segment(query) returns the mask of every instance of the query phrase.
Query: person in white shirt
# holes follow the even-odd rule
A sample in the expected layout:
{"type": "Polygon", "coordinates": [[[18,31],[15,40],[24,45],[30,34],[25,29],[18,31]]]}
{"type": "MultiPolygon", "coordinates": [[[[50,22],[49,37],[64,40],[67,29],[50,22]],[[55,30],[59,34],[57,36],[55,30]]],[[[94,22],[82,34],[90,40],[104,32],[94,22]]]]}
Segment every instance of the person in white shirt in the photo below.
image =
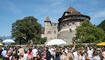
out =
{"type": "Polygon", "coordinates": [[[24,60],[27,60],[28,59],[28,55],[27,51],[25,51],[24,56],[24,60]]]}
{"type": "Polygon", "coordinates": [[[88,55],[90,59],[92,58],[93,50],[89,49],[87,52],[88,55]]]}
{"type": "Polygon", "coordinates": [[[78,53],[78,60],[87,60],[85,59],[85,55],[82,51],[78,53]]]}
{"type": "Polygon", "coordinates": [[[65,48],[66,55],[68,52],[68,48],[65,48]]]}
{"type": "Polygon", "coordinates": [[[79,58],[77,51],[75,51],[74,53],[73,51],[74,60],[78,60],[78,56],[79,58]]]}
{"type": "Polygon", "coordinates": [[[93,54],[93,56],[91,60],[101,60],[100,56],[98,55],[97,51],[94,51],[93,54]]]}
{"type": "Polygon", "coordinates": [[[7,51],[5,47],[1,54],[3,57],[6,57],[7,51]]]}
{"type": "Polygon", "coordinates": [[[33,56],[33,60],[35,60],[36,57],[38,53],[37,47],[34,47],[33,51],[32,49],[33,56]]]}
{"type": "Polygon", "coordinates": [[[101,57],[100,59],[99,55],[95,56],[91,59],[94,60],[101,60],[101,57]]]}
{"type": "Polygon", "coordinates": [[[49,51],[54,58],[54,48],[50,48],[49,51]]]}

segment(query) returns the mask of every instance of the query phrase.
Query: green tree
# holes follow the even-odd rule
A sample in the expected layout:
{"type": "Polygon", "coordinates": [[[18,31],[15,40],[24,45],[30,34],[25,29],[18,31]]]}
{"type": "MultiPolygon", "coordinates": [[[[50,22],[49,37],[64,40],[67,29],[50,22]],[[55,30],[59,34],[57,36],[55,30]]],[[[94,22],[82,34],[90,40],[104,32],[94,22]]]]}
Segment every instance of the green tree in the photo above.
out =
{"type": "Polygon", "coordinates": [[[76,30],[77,32],[76,31],[76,36],[72,38],[74,39],[72,40],[75,40],[75,42],[80,43],[98,43],[104,41],[105,37],[105,35],[104,31],[100,28],[97,27],[93,25],[87,20],[83,22],[79,25],[81,26],[78,26],[76,30]]]}
{"type": "Polygon", "coordinates": [[[16,39],[16,43],[19,44],[19,43],[22,44],[31,43],[35,44],[33,43],[37,44],[41,44],[42,40],[43,42],[44,43],[46,39],[44,38],[45,39],[41,38],[41,24],[38,23],[36,18],[32,17],[34,16],[30,16],[28,17],[23,18],[25,19],[18,20],[14,23],[12,25],[12,37],[16,39]]]}
{"type": "Polygon", "coordinates": [[[105,20],[101,22],[98,26],[99,27],[103,29],[105,32],[105,20]]]}

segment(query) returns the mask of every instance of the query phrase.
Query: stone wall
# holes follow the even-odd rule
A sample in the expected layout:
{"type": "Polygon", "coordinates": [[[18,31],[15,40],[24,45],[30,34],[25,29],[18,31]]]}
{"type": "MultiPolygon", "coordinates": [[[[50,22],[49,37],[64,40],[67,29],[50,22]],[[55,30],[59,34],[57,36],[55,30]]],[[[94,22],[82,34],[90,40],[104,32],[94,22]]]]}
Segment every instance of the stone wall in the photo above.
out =
{"type": "Polygon", "coordinates": [[[72,39],[75,35],[75,30],[73,30],[69,28],[68,29],[64,29],[59,32],[57,38],[60,39],[61,39],[67,42],[67,45],[69,45],[73,43],[72,39]]]}

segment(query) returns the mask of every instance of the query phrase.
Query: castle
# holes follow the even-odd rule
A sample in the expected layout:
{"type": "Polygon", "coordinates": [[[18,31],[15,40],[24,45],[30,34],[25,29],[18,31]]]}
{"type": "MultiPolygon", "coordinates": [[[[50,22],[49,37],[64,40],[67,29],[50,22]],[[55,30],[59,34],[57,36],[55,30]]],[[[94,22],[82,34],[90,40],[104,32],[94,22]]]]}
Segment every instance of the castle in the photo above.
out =
{"type": "Polygon", "coordinates": [[[75,36],[76,30],[75,31],[76,27],[80,25],[80,21],[81,22],[85,20],[90,20],[90,17],[82,14],[70,6],[63,14],[61,18],[58,19],[58,21],[60,22],[56,23],[51,22],[49,17],[47,16],[44,22],[44,30],[42,31],[44,31],[42,35],[42,37],[47,37],[47,41],[45,42],[47,42],[53,39],[61,39],[67,42],[67,45],[69,45],[73,43],[72,38],[75,36]]]}

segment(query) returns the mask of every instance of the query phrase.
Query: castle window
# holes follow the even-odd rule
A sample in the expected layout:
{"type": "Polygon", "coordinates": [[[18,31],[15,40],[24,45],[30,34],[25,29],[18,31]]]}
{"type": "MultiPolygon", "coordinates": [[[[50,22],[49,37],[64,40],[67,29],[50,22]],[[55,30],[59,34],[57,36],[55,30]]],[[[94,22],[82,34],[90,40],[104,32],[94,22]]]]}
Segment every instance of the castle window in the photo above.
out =
{"type": "Polygon", "coordinates": [[[51,34],[51,31],[48,31],[48,34],[51,34]]]}
{"type": "Polygon", "coordinates": [[[65,24],[62,25],[65,26],[65,24]]]}
{"type": "Polygon", "coordinates": [[[72,22],[72,24],[75,24],[75,22],[72,22]]]}
{"type": "Polygon", "coordinates": [[[56,34],[56,31],[54,31],[54,34],[56,34]]]}

